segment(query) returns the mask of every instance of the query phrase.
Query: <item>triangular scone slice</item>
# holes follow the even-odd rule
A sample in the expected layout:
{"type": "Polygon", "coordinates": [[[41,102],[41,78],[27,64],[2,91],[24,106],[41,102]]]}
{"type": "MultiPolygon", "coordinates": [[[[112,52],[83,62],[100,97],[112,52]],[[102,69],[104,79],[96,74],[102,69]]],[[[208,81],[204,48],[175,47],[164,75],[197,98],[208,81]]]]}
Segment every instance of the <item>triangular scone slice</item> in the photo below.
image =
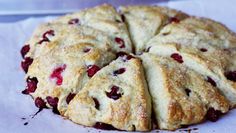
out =
{"type": "Polygon", "coordinates": [[[204,76],[206,81],[210,82],[211,84],[219,89],[230,102],[231,107],[234,107],[236,104],[236,80],[233,75],[234,75],[234,71],[236,70],[236,63],[235,65],[236,54],[234,50],[224,50],[214,47],[207,49],[207,51],[203,51],[200,49],[190,47],[186,47],[178,44],[161,44],[157,45],[153,45],[153,46],[149,48],[149,53],[151,53],[159,56],[170,57],[177,62],[183,64],[189,68],[204,76]]]}
{"type": "Polygon", "coordinates": [[[70,103],[67,110],[66,114],[73,122],[87,126],[93,126],[98,128],[102,128],[97,125],[103,125],[102,123],[108,124],[118,129],[130,131],[134,130],[139,131],[147,131],[151,129],[151,103],[150,98],[143,71],[142,65],[140,60],[136,58],[132,58],[129,54],[129,56],[125,56],[119,58],[108,65],[98,72],[75,97],[70,103]]]}
{"type": "Polygon", "coordinates": [[[226,27],[223,25],[210,19],[193,17],[189,17],[178,23],[172,23],[166,26],[161,30],[159,34],[154,37],[147,43],[146,48],[147,49],[153,45],[172,43],[180,44],[182,45],[195,47],[204,51],[205,51],[211,48],[211,47],[215,47],[221,49],[227,49],[236,48],[236,35],[226,27]]]}
{"type": "MultiPolygon", "coordinates": [[[[26,76],[27,80],[27,86],[25,91],[24,89],[24,94],[30,94],[35,99],[36,107],[40,98],[41,103],[46,102],[48,107],[53,107],[54,111],[58,109],[61,115],[63,115],[67,108],[67,106],[75,94],[78,93],[94,74],[98,71],[105,65],[106,65],[112,60],[116,57],[111,52],[103,51],[100,49],[93,47],[93,45],[88,43],[80,43],[80,44],[69,46],[62,48],[54,49],[48,53],[35,58],[32,64],[29,68],[29,70],[26,76]]],[[[38,107],[43,107],[41,106],[38,105],[38,107]]]]}
{"type": "Polygon", "coordinates": [[[205,117],[209,117],[209,119],[213,119],[207,115],[212,115],[218,117],[219,112],[223,113],[227,112],[229,108],[229,104],[227,100],[209,83],[204,80],[204,77],[198,74],[194,71],[170,59],[164,57],[160,57],[148,53],[144,53],[144,54],[140,56],[142,60],[144,66],[150,93],[152,97],[152,101],[156,120],[160,129],[164,129],[173,130],[179,128],[183,125],[188,125],[201,122],[203,121],[205,117]]]}
{"type": "Polygon", "coordinates": [[[117,12],[113,6],[106,4],[102,4],[104,5],[97,6],[93,8],[82,10],[78,12],[70,14],[61,17],[51,22],[54,23],[62,23],[68,25],[78,25],[88,26],[93,28],[104,32],[108,35],[116,42],[113,46],[113,47],[117,52],[120,51],[124,51],[129,53],[132,52],[132,45],[130,40],[128,31],[126,26],[118,12],[117,12]]]}
{"type": "Polygon", "coordinates": [[[152,6],[128,6],[126,7],[122,7],[120,8],[121,12],[125,17],[125,22],[127,23],[131,38],[134,44],[136,54],[137,53],[141,53],[145,48],[145,44],[150,39],[156,35],[162,27],[169,23],[174,22],[178,22],[183,19],[187,17],[187,15],[179,11],[174,10],[166,7],[152,6]]]}
{"type": "Polygon", "coordinates": [[[28,42],[25,43],[30,46],[29,47],[29,52],[24,56],[33,58],[37,57],[48,52],[56,47],[62,47],[70,45],[74,45],[80,43],[88,43],[97,44],[93,46],[101,49],[105,51],[112,51],[112,47],[115,43],[109,36],[102,32],[92,28],[85,26],[79,26],[71,25],[59,24],[45,23],[47,24],[43,24],[36,28],[32,36],[28,42]]]}

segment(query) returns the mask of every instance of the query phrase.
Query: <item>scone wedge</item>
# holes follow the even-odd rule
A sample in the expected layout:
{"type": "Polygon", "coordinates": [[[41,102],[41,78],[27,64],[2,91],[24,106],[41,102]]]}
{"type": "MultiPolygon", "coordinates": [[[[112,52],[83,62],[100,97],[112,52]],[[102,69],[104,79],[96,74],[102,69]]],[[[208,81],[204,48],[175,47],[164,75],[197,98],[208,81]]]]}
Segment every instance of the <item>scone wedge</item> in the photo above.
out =
{"type": "Polygon", "coordinates": [[[114,59],[115,55],[110,52],[105,52],[93,46],[93,44],[85,43],[80,43],[80,44],[69,46],[62,48],[54,49],[50,52],[44,55],[35,58],[33,62],[29,68],[29,70],[26,76],[27,86],[25,91],[24,89],[24,94],[30,94],[35,101],[36,106],[40,108],[44,107],[48,107],[53,108],[54,112],[58,110],[61,115],[65,115],[64,114],[70,101],[76,93],[78,93],[94,74],[98,71],[104,66],[114,59]],[[48,105],[37,105],[43,103],[48,105]]]}
{"type": "Polygon", "coordinates": [[[120,7],[120,10],[122,14],[123,14],[125,19],[125,23],[127,24],[130,34],[131,39],[134,44],[135,49],[135,53],[138,54],[142,52],[145,48],[145,44],[153,37],[158,33],[162,27],[170,23],[173,23],[178,22],[183,19],[189,16],[186,14],[176,10],[170,9],[166,7],[152,6],[123,6],[125,7],[120,7]]]}
{"type": "Polygon", "coordinates": [[[151,103],[149,94],[144,76],[142,65],[140,60],[129,55],[122,54],[122,56],[112,62],[97,73],[75,97],[70,103],[66,112],[66,116],[74,122],[80,124],[87,126],[93,126],[97,128],[105,127],[102,125],[110,125],[115,128],[120,130],[135,131],[149,131],[151,128],[151,103]]]}
{"type": "Polygon", "coordinates": [[[185,125],[189,125],[201,122],[206,118],[209,113],[214,113],[217,115],[221,113],[226,113],[229,108],[229,103],[226,98],[220,94],[216,88],[212,87],[211,84],[204,80],[204,77],[189,69],[183,65],[178,63],[174,61],[169,58],[162,57],[147,53],[140,56],[144,65],[146,75],[150,93],[152,98],[152,102],[156,120],[158,125],[160,129],[174,130],[181,127],[185,125]]]}

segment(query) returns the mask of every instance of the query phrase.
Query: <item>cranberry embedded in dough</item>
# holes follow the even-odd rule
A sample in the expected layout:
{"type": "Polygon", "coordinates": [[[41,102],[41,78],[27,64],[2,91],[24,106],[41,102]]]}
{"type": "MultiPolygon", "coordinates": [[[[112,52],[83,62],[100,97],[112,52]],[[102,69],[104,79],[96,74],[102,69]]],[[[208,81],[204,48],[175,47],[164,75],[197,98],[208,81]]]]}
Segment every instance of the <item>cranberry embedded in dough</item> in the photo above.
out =
{"type": "Polygon", "coordinates": [[[236,80],[236,71],[229,71],[225,73],[225,75],[227,79],[235,82],[236,80]]]}
{"type": "Polygon", "coordinates": [[[75,97],[76,94],[74,93],[69,93],[69,94],[66,99],[66,103],[69,104],[71,100],[75,97]]]}
{"type": "Polygon", "coordinates": [[[56,83],[57,85],[61,85],[63,81],[63,79],[62,75],[61,75],[64,70],[65,70],[66,66],[65,64],[55,69],[50,76],[50,78],[53,78],[51,79],[55,78],[56,79],[56,83]]]}
{"type": "Polygon", "coordinates": [[[22,51],[20,51],[23,58],[25,58],[25,55],[29,52],[30,48],[31,47],[27,44],[28,45],[24,45],[21,50],[22,51]]]}
{"type": "Polygon", "coordinates": [[[207,81],[213,86],[216,87],[217,86],[215,81],[210,77],[207,77],[207,81]]]}
{"type": "Polygon", "coordinates": [[[68,22],[68,24],[72,24],[70,25],[75,24],[79,23],[79,19],[77,18],[73,18],[75,19],[70,19],[68,22]]]}
{"type": "Polygon", "coordinates": [[[100,105],[97,99],[96,98],[92,98],[95,104],[95,107],[98,111],[99,109],[99,107],[100,105]]]}
{"type": "Polygon", "coordinates": [[[46,108],[46,103],[42,98],[38,97],[35,99],[35,103],[36,107],[41,108],[39,109],[46,108]]]}
{"type": "Polygon", "coordinates": [[[54,31],[55,30],[49,30],[45,32],[42,36],[42,41],[41,39],[38,43],[40,44],[44,42],[49,42],[51,41],[47,38],[50,36],[55,36],[54,31]]]}
{"type": "Polygon", "coordinates": [[[116,43],[119,44],[119,48],[125,48],[125,44],[124,40],[118,37],[116,37],[115,40],[116,43]]]}
{"type": "Polygon", "coordinates": [[[180,63],[184,63],[183,62],[182,56],[177,53],[173,53],[171,56],[171,58],[172,58],[178,62],[180,63]]]}
{"type": "Polygon", "coordinates": [[[112,86],[111,91],[110,92],[106,92],[106,95],[110,98],[115,100],[119,99],[122,95],[118,93],[119,89],[120,88],[116,86],[112,86]]]}
{"type": "Polygon", "coordinates": [[[89,65],[87,70],[87,74],[90,78],[91,77],[95,74],[100,70],[100,69],[101,68],[96,65],[89,65]]]}
{"type": "Polygon", "coordinates": [[[114,71],[113,74],[115,76],[116,76],[125,72],[127,70],[125,68],[121,68],[119,69],[114,71]]]}
{"type": "Polygon", "coordinates": [[[27,73],[28,71],[29,66],[32,64],[33,60],[32,58],[28,57],[27,57],[21,62],[21,66],[23,70],[27,73]]]}
{"type": "Polygon", "coordinates": [[[213,108],[209,108],[207,112],[206,117],[207,119],[213,122],[216,122],[222,114],[222,112],[218,110],[216,110],[213,108]]]}

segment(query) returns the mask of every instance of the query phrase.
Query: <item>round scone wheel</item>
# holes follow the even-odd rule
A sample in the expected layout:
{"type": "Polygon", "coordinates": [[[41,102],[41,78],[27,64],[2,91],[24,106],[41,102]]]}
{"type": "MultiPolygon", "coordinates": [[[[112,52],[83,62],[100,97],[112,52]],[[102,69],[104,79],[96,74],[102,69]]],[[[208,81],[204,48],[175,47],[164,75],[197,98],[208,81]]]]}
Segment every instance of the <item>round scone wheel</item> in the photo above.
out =
{"type": "Polygon", "coordinates": [[[135,131],[133,130],[142,131],[147,131],[151,129],[151,102],[146,83],[142,66],[140,60],[129,55],[122,55],[116,60],[112,62],[101,70],[95,75],[92,78],[84,87],[75,97],[70,103],[66,112],[66,116],[73,121],[79,124],[89,126],[93,126],[96,128],[102,128],[102,125],[107,124],[117,129],[122,130],[135,131]]]}
{"type": "Polygon", "coordinates": [[[92,46],[92,44],[86,43],[81,43],[79,44],[65,47],[62,49],[53,49],[50,53],[36,57],[30,67],[26,76],[27,80],[27,85],[26,89],[23,93],[30,94],[35,99],[40,98],[47,103],[47,106],[54,109],[55,111],[57,108],[61,115],[63,115],[67,108],[67,106],[75,94],[79,92],[82,88],[96,72],[98,72],[102,67],[110,62],[114,57],[113,53],[105,52],[92,46]]]}

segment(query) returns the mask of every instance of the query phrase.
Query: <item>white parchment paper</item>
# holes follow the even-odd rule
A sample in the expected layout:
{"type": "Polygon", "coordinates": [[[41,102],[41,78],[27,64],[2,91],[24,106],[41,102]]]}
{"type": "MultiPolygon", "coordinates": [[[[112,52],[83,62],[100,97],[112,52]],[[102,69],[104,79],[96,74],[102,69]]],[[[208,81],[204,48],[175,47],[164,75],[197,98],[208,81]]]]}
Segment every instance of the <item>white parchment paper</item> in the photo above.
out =
{"type": "MultiPolygon", "coordinates": [[[[24,43],[30,36],[35,27],[40,23],[53,19],[52,15],[51,17],[31,18],[12,23],[0,23],[0,133],[71,133],[94,132],[105,132],[105,131],[88,128],[75,124],[57,115],[55,115],[49,110],[45,110],[38,114],[34,119],[30,119],[29,115],[35,113],[37,110],[32,100],[29,96],[22,95],[21,92],[24,88],[25,84],[24,78],[24,74],[20,67],[21,56],[19,52],[24,43]],[[28,126],[23,124],[28,121],[28,126]],[[21,120],[22,116],[27,120],[21,120]]],[[[236,1],[232,0],[192,0],[184,1],[173,1],[160,4],[184,11],[192,15],[207,17],[222,22],[235,32],[236,30],[236,1]]],[[[236,132],[236,109],[226,114],[218,121],[214,123],[210,122],[205,122],[201,124],[189,127],[190,128],[198,127],[198,130],[191,131],[192,133],[196,132],[213,133],[224,133],[222,132],[232,133],[236,132]]],[[[178,130],[175,132],[186,132],[184,131],[178,130]]],[[[167,131],[159,131],[163,133],[167,131]]]]}

